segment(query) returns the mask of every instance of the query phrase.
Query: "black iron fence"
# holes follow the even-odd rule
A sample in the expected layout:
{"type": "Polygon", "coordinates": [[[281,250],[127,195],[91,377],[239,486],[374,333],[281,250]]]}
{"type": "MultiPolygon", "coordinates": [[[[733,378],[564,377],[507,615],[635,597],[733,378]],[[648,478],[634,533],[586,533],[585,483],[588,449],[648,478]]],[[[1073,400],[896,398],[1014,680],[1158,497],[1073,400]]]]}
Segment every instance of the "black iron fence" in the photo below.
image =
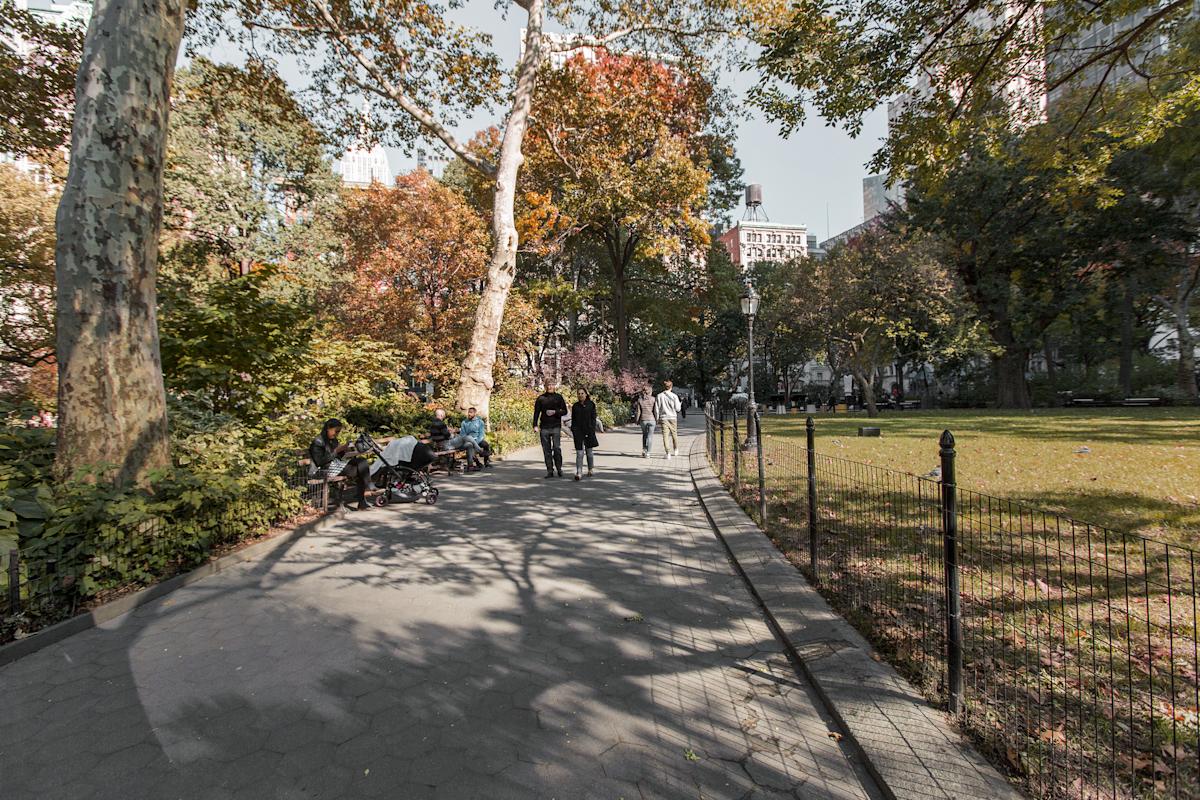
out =
{"type": "MultiPolygon", "coordinates": [[[[42,536],[22,538],[19,546],[0,553],[0,643],[74,615],[83,606],[168,578],[205,562],[208,558],[251,538],[264,535],[286,516],[274,502],[245,493],[229,502],[215,502],[190,513],[141,519],[126,525],[118,514],[95,519],[88,529],[65,536],[42,536]]],[[[322,507],[321,483],[310,483],[306,467],[296,464],[284,468],[278,477],[314,511],[322,507]]]]}
{"type": "Polygon", "coordinates": [[[1024,776],[1032,793],[1045,797],[1102,798],[1200,798],[1200,647],[1197,643],[1198,606],[1197,553],[1192,549],[1115,531],[955,485],[954,440],[948,431],[929,447],[941,455],[940,473],[918,476],[816,452],[811,417],[805,438],[761,434],[753,451],[744,451],[746,416],[709,410],[706,427],[709,462],[734,496],[831,602],[933,700],[948,709],[996,759],[1024,776]]]}

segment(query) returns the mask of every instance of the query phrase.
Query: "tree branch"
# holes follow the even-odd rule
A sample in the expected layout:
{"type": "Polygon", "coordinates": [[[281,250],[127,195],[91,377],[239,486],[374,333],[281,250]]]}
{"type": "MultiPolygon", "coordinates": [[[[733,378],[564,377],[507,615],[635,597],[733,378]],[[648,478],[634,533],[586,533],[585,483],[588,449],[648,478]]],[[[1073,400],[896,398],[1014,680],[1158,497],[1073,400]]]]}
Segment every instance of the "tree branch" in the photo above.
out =
{"type": "Polygon", "coordinates": [[[430,113],[421,107],[401,89],[391,82],[371,57],[354,44],[341,27],[324,0],[314,0],[315,5],[331,29],[330,34],[346,51],[379,85],[374,89],[389,98],[398,105],[429,133],[443,142],[448,148],[476,170],[488,177],[494,177],[497,171],[496,167],[469,150],[442,124],[430,113]]]}

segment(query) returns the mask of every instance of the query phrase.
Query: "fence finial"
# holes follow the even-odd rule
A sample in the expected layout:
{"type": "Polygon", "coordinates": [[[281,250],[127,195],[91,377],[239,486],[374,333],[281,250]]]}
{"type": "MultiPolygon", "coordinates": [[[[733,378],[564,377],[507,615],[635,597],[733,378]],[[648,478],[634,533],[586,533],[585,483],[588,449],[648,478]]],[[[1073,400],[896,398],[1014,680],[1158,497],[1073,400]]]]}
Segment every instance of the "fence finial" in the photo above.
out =
{"type": "Polygon", "coordinates": [[[953,451],[955,447],[955,439],[950,430],[947,429],[942,432],[939,442],[940,446],[943,451],[953,451]]]}
{"type": "Polygon", "coordinates": [[[813,418],[810,414],[806,420],[806,430],[811,431],[815,429],[815,423],[813,418]]]}

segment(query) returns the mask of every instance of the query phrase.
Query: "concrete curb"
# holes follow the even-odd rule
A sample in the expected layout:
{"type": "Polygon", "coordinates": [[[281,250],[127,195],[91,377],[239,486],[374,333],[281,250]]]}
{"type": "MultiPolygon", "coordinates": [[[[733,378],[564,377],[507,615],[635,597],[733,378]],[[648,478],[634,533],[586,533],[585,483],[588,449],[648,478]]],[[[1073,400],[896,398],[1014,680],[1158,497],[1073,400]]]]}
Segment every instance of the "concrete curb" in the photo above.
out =
{"type": "Polygon", "coordinates": [[[695,439],[690,454],[690,470],[694,487],[713,528],[778,636],[863,758],[865,765],[887,797],[899,800],[975,800],[979,798],[1018,800],[1023,796],[979,753],[943,712],[931,706],[895,669],[881,660],[867,641],[846,621],[839,616],[733,500],[707,464],[703,436],[695,439]]]}
{"type": "Polygon", "coordinates": [[[238,564],[260,558],[310,533],[321,530],[338,522],[345,516],[345,509],[339,506],[336,510],[316,519],[302,524],[287,532],[252,544],[240,550],[215,559],[189,572],[175,576],[34,633],[22,639],[0,646],[0,667],[57,643],[71,636],[115,619],[176,590],[226,570],[238,564]]]}

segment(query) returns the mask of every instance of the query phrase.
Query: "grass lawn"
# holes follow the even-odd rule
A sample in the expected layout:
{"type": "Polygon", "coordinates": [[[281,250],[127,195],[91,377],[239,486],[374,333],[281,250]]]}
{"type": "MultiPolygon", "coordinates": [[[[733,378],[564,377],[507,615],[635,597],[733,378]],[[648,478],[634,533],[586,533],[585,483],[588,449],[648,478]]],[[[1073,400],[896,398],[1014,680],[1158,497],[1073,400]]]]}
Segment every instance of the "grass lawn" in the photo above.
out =
{"type": "MultiPolygon", "coordinates": [[[[1200,798],[1200,556],[1177,546],[1200,548],[1200,408],[1059,410],[1030,412],[891,412],[871,421],[857,414],[816,416],[817,584],[821,592],[934,700],[945,701],[943,548],[936,479],[923,478],[939,464],[939,436],[945,428],[956,434],[959,499],[959,568],[965,683],[963,723],[997,761],[1021,774],[1031,795],[1048,798],[1200,798]],[[1083,525],[1026,510],[1019,503],[1067,515],[1083,525]],[[857,437],[858,426],[880,426],[881,438],[857,437]]],[[[810,563],[803,414],[763,419],[767,532],[793,564],[805,570],[810,563]]],[[[732,433],[727,429],[722,477],[749,512],[757,508],[757,481],[752,457],[741,458],[740,481],[733,481],[732,433]]]]}
{"type": "MultiPolygon", "coordinates": [[[[925,474],[938,465],[938,437],[944,428],[956,436],[958,484],[964,488],[1057,511],[1075,519],[1178,544],[1200,545],[1200,407],[1010,411],[936,411],[886,412],[872,421],[861,415],[816,415],[816,448],[819,453],[915,474],[925,474]],[[882,438],[857,437],[857,428],[863,424],[881,427],[882,438]]],[[[804,415],[772,416],[764,417],[763,431],[770,436],[804,438],[804,415]]]]}

